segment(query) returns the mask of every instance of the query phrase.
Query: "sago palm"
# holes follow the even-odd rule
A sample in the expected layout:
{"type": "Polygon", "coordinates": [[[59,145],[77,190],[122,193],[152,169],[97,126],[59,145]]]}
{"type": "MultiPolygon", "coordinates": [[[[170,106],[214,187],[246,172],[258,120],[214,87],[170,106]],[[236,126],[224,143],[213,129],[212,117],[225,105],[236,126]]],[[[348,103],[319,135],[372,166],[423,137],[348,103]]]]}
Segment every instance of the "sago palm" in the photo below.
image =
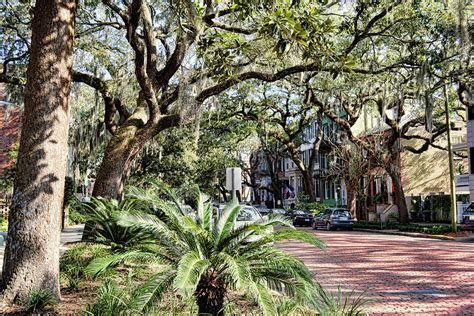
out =
{"type": "Polygon", "coordinates": [[[103,244],[110,246],[112,250],[116,251],[118,250],[129,249],[136,245],[142,245],[147,242],[151,242],[152,235],[148,234],[145,230],[124,226],[119,224],[120,217],[124,214],[132,212],[138,208],[137,200],[128,198],[120,202],[112,199],[110,200],[93,198],[90,202],[84,205],[87,220],[83,235],[83,240],[103,244]]]}
{"type": "Polygon", "coordinates": [[[288,239],[300,240],[320,248],[324,247],[323,242],[311,234],[294,229],[286,219],[278,217],[238,227],[234,224],[241,208],[237,202],[231,202],[217,218],[213,218],[212,205],[204,202],[204,196],[197,191],[197,197],[195,214],[189,214],[173,191],[165,190],[169,199],[158,198],[154,191],[135,190],[131,193],[137,200],[152,204],[163,212],[164,217],[160,218],[149,214],[125,215],[119,224],[143,231],[154,236],[154,247],[147,246],[96,260],[89,267],[89,273],[96,276],[109,268],[128,260],[146,260],[155,261],[160,267],[159,271],[136,291],[132,300],[133,310],[142,311],[149,307],[167,291],[175,290],[185,299],[194,298],[200,312],[215,315],[222,314],[225,297],[231,290],[250,295],[266,315],[273,315],[277,313],[272,294],[278,293],[290,296],[295,299],[308,302],[315,286],[311,273],[301,261],[272,246],[275,242],[288,239]],[[275,225],[286,226],[286,229],[272,230],[275,225]]]}

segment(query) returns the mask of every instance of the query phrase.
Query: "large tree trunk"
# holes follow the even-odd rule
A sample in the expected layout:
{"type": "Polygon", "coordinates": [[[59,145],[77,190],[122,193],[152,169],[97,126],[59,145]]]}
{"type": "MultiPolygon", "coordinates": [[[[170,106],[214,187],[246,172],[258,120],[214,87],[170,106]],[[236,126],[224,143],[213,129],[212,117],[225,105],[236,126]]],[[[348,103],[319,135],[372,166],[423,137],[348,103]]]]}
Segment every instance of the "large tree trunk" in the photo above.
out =
{"type": "Polygon", "coordinates": [[[399,215],[399,220],[401,224],[409,223],[409,219],[408,210],[402,183],[399,159],[392,159],[389,168],[389,174],[391,177],[394,185],[395,193],[395,199],[398,207],[399,215]]]}
{"type": "Polygon", "coordinates": [[[351,189],[352,185],[346,185],[347,191],[347,205],[348,209],[351,213],[354,219],[355,218],[357,217],[356,206],[357,195],[355,191],[356,190],[351,189]]]}
{"type": "Polygon", "coordinates": [[[312,202],[316,201],[316,197],[314,185],[312,178],[312,176],[309,170],[301,170],[301,172],[303,180],[303,188],[305,193],[309,198],[312,202]]]}
{"type": "Polygon", "coordinates": [[[98,171],[92,195],[95,197],[111,198],[121,200],[123,196],[123,192],[124,184],[130,172],[133,160],[141,150],[149,139],[155,135],[152,133],[147,134],[143,133],[144,123],[147,119],[147,114],[144,107],[139,107],[132,116],[129,117],[117,130],[107,145],[105,150],[103,159],[98,171]]]}
{"type": "Polygon", "coordinates": [[[303,189],[305,193],[309,198],[311,202],[316,201],[316,197],[313,180],[312,179],[312,170],[306,167],[303,161],[300,157],[300,153],[294,143],[287,143],[286,146],[288,150],[293,161],[297,167],[301,174],[303,181],[303,189]]]}
{"type": "Polygon", "coordinates": [[[129,174],[133,159],[143,147],[145,145],[137,142],[133,135],[123,135],[119,138],[114,136],[105,149],[104,157],[99,169],[94,187],[93,194],[94,197],[99,197],[110,198],[120,200],[123,198],[123,194],[124,184],[129,174]]]}
{"type": "Polygon", "coordinates": [[[25,90],[25,105],[22,124],[17,174],[9,217],[8,238],[6,246],[1,287],[3,291],[3,305],[26,298],[29,292],[43,289],[49,291],[59,299],[59,248],[67,153],[68,127],[68,100],[71,84],[71,74],[73,50],[75,0],[37,0],[34,11],[30,57],[27,73],[27,82],[25,90]]]}
{"type": "Polygon", "coordinates": [[[124,185],[129,175],[133,160],[142,149],[148,141],[165,129],[179,125],[179,117],[175,115],[163,115],[154,122],[149,121],[147,110],[145,105],[137,108],[133,114],[118,128],[108,144],[94,184],[93,196],[98,197],[111,198],[121,200],[123,196],[123,191],[124,185]]]}

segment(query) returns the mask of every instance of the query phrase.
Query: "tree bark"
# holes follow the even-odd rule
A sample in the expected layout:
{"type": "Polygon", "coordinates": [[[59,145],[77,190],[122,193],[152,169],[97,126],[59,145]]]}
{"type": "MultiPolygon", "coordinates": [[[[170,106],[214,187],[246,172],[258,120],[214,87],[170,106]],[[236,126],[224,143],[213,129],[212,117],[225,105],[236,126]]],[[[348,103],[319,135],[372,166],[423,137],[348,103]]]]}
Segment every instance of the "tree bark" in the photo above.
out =
{"type": "Polygon", "coordinates": [[[133,160],[140,150],[143,148],[144,144],[138,143],[133,135],[125,134],[118,137],[114,136],[105,149],[104,157],[98,172],[92,195],[95,197],[102,197],[112,199],[121,200],[123,197],[124,184],[130,172],[131,165],[133,160]]]}
{"type": "Polygon", "coordinates": [[[392,159],[389,168],[388,172],[392,179],[394,185],[395,191],[395,198],[398,208],[399,215],[399,219],[400,223],[404,224],[409,223],[409,215],[402,183],[399,159],[392,159]]]}
{"type": "Polygon", "coordinates": [[[34,11],[30,57],[27,73],[27,82],[25,90],[25,102],[19,151],[18,169],[9,217],[8,240],[6,246],[1,287],[2,291],[2,304],[6,305],[26,298],[31,291],[47,290],[59,299],[59,248],[67,153],[68,129],[68,101],[71,85],[71,74],[73,55],[75,0],[37,0],[34,11]]]}
{"type": "MultiPolygon", "coordinates": [[[[353,218],[357,218],[356,209],[356,200],[357,195],[355,191],[356,190],[351,189],[352,186],[350,186],[346,185],[347,191],[347,206],[353,217],[353,218]]],[[[345,183],[348,184],[350,183],[345,183]]]]}
{"type": "Polygon", "coordinates": [[[222,281],[211,277],[206,276],[201,279],[198,285],[195,294],[196,302],[198,306],[198,313],[207,315],[218,316],[224,315],[223,309],[226,290],[222,281]]]}
{"type": "Polygon", "coordinates": [[[312,180],[312,176],[310,172],[311,171],[304,169],[306,170],[300,170],[302,175],[303,181],[303,188],[306,194],[312,202],[316,201],[316,196],[314,186],[314,184],[312,180]]]}
{"type": "Polygon", "coordinates": [[[129,175],[133,160],[136,156],[143,148],[147,142],[160,132],[168,128],[175,126],[179,123],[179,117],[170,115],[163,115],[154,122],[149,121],[148,114],[145,106],[138,108],[117,130],[108,144],[94,184],[93,197],[100,197],[122,200],[124,185],[129,175]]]}
{"type": "Polygon", "coordinates": [[[139,134],[143,129],[147,118],[147,114],[144,107],[139,107],[135,112],[123,125],[119,127],[106,147],[103,159],[98,171],[92,195],[96,197],[113,198],[111,199],[121,200],[123,196],[123,192],[124,184],[130,172],[131,165],[134,158],[141,150],[146,143],[153,135],[148,138],[143,135],[140,138],[139,134]]]}

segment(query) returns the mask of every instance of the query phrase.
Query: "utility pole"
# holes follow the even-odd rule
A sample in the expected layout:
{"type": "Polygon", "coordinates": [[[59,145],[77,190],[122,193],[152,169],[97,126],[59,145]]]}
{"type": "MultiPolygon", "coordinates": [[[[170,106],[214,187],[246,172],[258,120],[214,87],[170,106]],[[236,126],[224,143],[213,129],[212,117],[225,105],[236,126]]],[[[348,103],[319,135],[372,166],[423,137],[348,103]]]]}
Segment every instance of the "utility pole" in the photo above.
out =
{"type": "Polygon", "coordinates": [[[444,95],[445,111],[445,115],[447,127],[448,154],[449,160],[450,185],[451,203],[451,221],[452,231],[455,232],[457,231],[457,226],[456,221],[457,217],[456,206],[457,208],[456,201],[456,197],[454,177],[454,170],[453,155],[451,143],[451,136],[450,115],[448,98],[447,85],[444,81],[443,89],[444,95]]]}

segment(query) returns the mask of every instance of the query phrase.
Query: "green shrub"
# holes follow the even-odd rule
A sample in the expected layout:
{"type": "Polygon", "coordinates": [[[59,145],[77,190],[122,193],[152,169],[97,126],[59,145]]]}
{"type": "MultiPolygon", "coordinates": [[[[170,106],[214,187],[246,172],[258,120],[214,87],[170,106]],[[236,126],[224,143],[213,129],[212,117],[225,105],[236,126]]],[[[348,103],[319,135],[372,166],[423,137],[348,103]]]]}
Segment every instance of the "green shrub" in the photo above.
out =
{"type": "Polygon", "coordinates": [[[86,213],[87,222],[84,231],[84,239],[88,241],[94,242],[110,246],[113,251],[119,251],[131,248],[136,245],[141,245],[152,242],[150,233],[142,229],[134,227],[128,227],[119,223],[120,217],[137,211],[140,202],[133,198],[127,198],[120,202],[113,200],[97,199],[93,198],[92,201],[84,206],[86,213]]]}
{"type": "Polygon", "coordinates": [[[353,289],[350,293],[345,295],[342,291],[340,285],[336,294],[332,294],[325,291],[323,287],[319,286],[316,307],[317,310],[320,315],[347,316],[364,315],[364,307],[370,302],[365,296],[365,291],[357,295],[353,289]]]}
{"type": "Polygon", "coordinates": [[[70,225],[73,225],[85,223],[87,216],[77,211],[70,211],[68,220],[70,225]]]}
{"type": "Polygon", "coordinates": [[[0,231],[3,232],[7,232],[8,230],[8,221],[6,220],[2,217],[0,217],[0,231]]]}
{"type": "Polygon", "coordinates": [[[47,308],[49,308],[57,304],[57,299],[50,291],[41,289],[43,290],[31,291],[21,305],[25,308],[26,311],[30,312],[34,312],[43,311],[47,308]]]}
{"type": "Polygon", "coordinates": [[[384,229],[397,229],[399,225],[398,223],[392,222],[381,223],[379,222],[367,222],[359,221],[354,223],[354,228],[369,229],[379,229],[377,230],[384,229]]]}
{"type": "Polygon", "coordinates": [[[446,233],[451,232],[451,227],[447,225],[442,225],[426,226],[414,224],[409,224],[407,225],[399,225],[399,229],[400,231],[411,232],[416,232],[430,234],[442,234],[446,233]]]}
{"type": "Polygon", "coordinates": [[[65,206],[69,206],[74,200],[77,200],[74,193],[75,193],[75,183],[72,177],[66,176],[68,177],[65,177],[64,199],[64,204],[65,206]]]}
{"type": "Polygon", "coordinates": [[[399,221],[399,217],[397,213],[390,213],[388,216],[388,221],[391,222],[397,222],[399,221]]]}
{"type": "Polygon", "coordinates": [[[330,204],[323,203],[317,202],[313,202],[315,203],[310,203],[308,207],[308,210],[315,215],[317,215],[324,211],[326,209],[332,207],[330,204]]]}
{"type": "Polygon", "coordinates": [[[301,241],[322,248],[324,243],[312,234],[294,229],[289,221],[282,217],[275,217],[239,227],[235,226],[235,220],[240,211],[240,205],[235,201],[227,206],[217,219],[212,219],[212,204],[204,204],[205,198],[199,191],[195,192],[196,217],[192,216],[182,204],[181,199],[174,191],[166,187],[158,187],[147,190],[131,189],[131,193],[138,201],[151,202],[166,215],[163,219],[151,214],[122,214],[118,224],[153,236],[154,247],[149,246],[148,241],[134,245],[128,250],[95,260],[87,267],[90,275],[97,276],[120,264],[139,260],[159,264],[159,269],[140,287],[133,294],[129,303],[135,311],[147,311],[170,290],[176,290],[182,299],[195,301],[200,313],[220,313],[223,309],[225,297],[230,291],[245,292],[265,314],[277,314],[272,293],[285,294],[301,304],[311,300],[316,288],[312,274],[301,261],[272,246],[275,242],[288,239],[301,241]],[[288,226],[287,229],[272,230],[274,225],[288,226]],[[167,200],[160,198],[164,192],[167,196],[167,200]]]}

